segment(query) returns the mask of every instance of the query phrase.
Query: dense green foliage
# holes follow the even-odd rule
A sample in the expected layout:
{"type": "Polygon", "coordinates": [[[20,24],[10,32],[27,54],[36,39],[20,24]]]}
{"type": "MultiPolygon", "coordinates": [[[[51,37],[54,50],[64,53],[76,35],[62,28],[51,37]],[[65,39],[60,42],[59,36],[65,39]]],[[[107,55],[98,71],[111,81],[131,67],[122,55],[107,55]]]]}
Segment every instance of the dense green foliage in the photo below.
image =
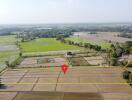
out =
{"type": "Polygon", "coordinates": [[[123,79],[129,80],[127,79],[129,79],[129,75],[131,72],[126,70],[122,73],[123,75],[123,79]]]}
{"type": "Polygon", "coordinates": [[[59,36],[68,37],[71,35],[72,35],[72,34],[71,30],[67,29],[68,30],[62,29],[48,29],[44,30],[42,32],[42,30],[35,32],[37,31],[31,32],[25,32],[17,33],[17,38],[22,38],[22,42],[27,41],[33,40],[37,38],[55,38],[59,36]]]}
{"type": "Polygon", "coordinates": [[[101,51],[106,51],[103,49],[101,49],[103,48],[99,45],[91,43],[89,43],[86,41],[76,41],[76,38],[75,39],[75,40],[74,40],[67,38],[66,39],[63,37],[57,37],[59,38],[55,38],[63,43],[69,44],[70,45],[74,45],[79,47],[83,47],[90,50],[101,51]]]}
{"type": "MultiPolygon", "coordinates": [[[[119,64],[118,61],[119,57],[122,57],[122,55],[126,55],[130,54],[130,46],[129,46],[126,44],[121,45],[118,43],[114,44],[111,44],[111,48],[107,50],[107,60],[108,64],[114,66],[119,64]]],[[[119,63],[122,64],[124,66],[125,61],[121,62],[119,63]]]]}

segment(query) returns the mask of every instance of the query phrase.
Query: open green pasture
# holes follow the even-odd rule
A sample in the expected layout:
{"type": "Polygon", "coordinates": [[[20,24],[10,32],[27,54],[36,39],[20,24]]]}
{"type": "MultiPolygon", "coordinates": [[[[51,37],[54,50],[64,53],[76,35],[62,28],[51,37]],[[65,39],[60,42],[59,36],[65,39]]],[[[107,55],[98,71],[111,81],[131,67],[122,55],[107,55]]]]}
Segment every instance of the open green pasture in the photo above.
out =
{"type": "Polygon", "coordinates": [[[0,36],[0,44],[14,44],[17,40],[16,36],[14,35],[8,35],[6,36],[0,36]]]}
{"type": "Polygon", "coordinates": [[[43,52],[54,51],[67,50],[71,50],[82,49],[79,47],[75,46],[62,43],[59,41],[58,41],[54,38],[38,38],[40,39],[31,40],[33,41],[24,42],[20,43],[21,47],[23,52],[43,52]]]}

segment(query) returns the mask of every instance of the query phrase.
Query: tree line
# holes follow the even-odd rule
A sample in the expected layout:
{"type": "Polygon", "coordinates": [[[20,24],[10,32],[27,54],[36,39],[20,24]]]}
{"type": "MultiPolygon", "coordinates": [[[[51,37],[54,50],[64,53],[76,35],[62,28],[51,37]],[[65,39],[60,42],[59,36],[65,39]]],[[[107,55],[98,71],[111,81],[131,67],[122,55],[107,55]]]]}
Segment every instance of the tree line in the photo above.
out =
{"type": "Polygon", "coordinates": [[[21,32],[17,33],[17,38],[21,38],[21,41],[24,42],[36,39],[37,38],[57,38],[59,36],[68,37],[73,34],[72,33],[70,30],[66,30],[60,29],[62,30],[58,29],[48,29],[46,30],[45,30],[38,32],[39,31],[35,32],[36,31],[32,32],[21,32]]]}
{"type": "Polygon", "coordinates": [[[119,58],[123,56],[123,55],[127,55],[130,54],[130,47],[129,45],[124,43],[125,44],[119,44],[118,42],[116,43],[111,43],[111,44],[110,48],[106,49],[104,49],[100,46],[98,45],[94,45],[90,43],[88,43],[78,42],[78,43],[71,40],[67,40],[63,38],[65,37],[61,36],[59,36],[55,39],[61,41],[62,43],[66,43],[70,45],[75,45],[77,46],[86,48],[91,50],[100,51],[103,53],[106,53],[107,55],[105,59],[108,65],[110,65],[115,66],[120,64],[124,65],[127,63],[124,61],[120,63],[118,62],[119,58]]]}
{"type": "Polygon", "coordinates": [[[94,45],[89,43],[77,42],[71,41],[73,40],[69,40],[63,39],[65,38],[62,36],[57,36],[56,40],[58,40],[62,42],[62,43],[66,43],[70,45],[73,45],[86,48],[91,49],[98,51],[102,51],[101,50],[103,51],[105,49],[102,49],[102,47],[98,45],[94,45]],[[63,37],[63,38],[62,38],[62,37],[63,37]]]}

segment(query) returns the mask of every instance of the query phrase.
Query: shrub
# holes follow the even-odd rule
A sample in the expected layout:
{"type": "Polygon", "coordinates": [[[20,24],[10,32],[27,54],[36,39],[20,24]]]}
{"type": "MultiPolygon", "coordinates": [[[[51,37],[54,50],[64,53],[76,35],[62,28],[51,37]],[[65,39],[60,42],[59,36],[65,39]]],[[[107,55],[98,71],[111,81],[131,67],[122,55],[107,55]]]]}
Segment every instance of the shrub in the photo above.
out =
{"type": "Polygon", "coordinates": [[[10,66],[9,61],[5,61],[6,66],[9,67],[10,66]]]}
{"type": "Polygon", "coordinates": [[[14,67],[22,62],[23,58],[24,57],[19,57],[17,58],[13,61],[10,63],[10,67],[14,67]]]}
{"type": "Polygon", "coordinates": [[[126,71],[123,72],[123,79],[124,79],[128,80],[129,78],[129,74],[131,74],[131,72],[126,70],[126,71]]]}

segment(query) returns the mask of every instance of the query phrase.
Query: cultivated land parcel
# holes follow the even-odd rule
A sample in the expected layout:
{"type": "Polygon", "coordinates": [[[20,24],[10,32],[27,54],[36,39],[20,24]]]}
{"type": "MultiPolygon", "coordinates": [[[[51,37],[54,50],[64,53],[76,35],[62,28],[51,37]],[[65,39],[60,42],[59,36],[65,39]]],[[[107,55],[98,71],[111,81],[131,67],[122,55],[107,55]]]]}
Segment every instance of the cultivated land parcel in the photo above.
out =
{"type": "MultiPolygon", "coordinates": [[[[132,88],[128,85],[124,79],[122,79],[121,73],[123,72],[122,68],[100,68],[92,67],[94,68],[85,67],[81,67],[69,68],[67,73],[64,75],[60,68],[57,68],[53,67],[51,68],[42,68],[30,69],[32,68],[24,69],[16,69],[8,70],[2,73],[1,78],[2,76],[2,82],[6,83],[5,88],[4,88],[0,90],[0,99],[3,100],[132,100],[132,88]]],[[[132,69],[128,69],[131,70],[132,70],[132,69]]]]}
{"type": "Polygon", "coordinates": [[[22,50],[25,52],[41,52],[56,51],[67,50],[71,50],[82,49],[76,46],[69,45],[62,43],[58,41],[54,38],[39,38],[41,39],[36,39],[32,41],[28,42],[25,42],[21,43],[22,50]]]}
{"type": "MultiPolygon", "coordinates": [[[[130,85],[122,78],[122,72],[125,70],[120,67],[114,67],[102,66],[99,64],[104,62],[104,58],[96,53],[86,52],[90,49],[87,50],[80,47],[66,44],[56,40],[55,38],[37,38],[37,39],[25,42],[19,43],[23,54],[24,55],[32,54],[33,57],[28,56],[24,57],[22,62],[18,65],[12,69],[8,68],[1,73],[1,80],[5,85],[0,91],[0,100],[132,100],[132,89],[130,85]],[[71,59],[67,59],[69,58],[64,54],[68,51],[72,51],[73,50],[79,50],[79,51],[83,50],[83,52],[78,52],[73,58],[71,55],[71,59]],[[61,66],[63,63],[73,65],[68,67],[68,71],[65,75],[61,70],[61,66]],[[47,56],[43,55],[37,56],[35,55],[40,52],[47,53],[47,56]],[[91,66],[88,64],[96,64],[101,66],[91,66]],[[65,51],[60,56],[59,52],[65,51]],[[58,53],[58,55],[54,56],[54,52],[58,53]],[[50,53],[53,52],[53,55],[50,53]]],[[[104,40],[100,40],[96,39],[95,40],[90,40],[89,37],[84,37],[82,34],[78,37],[73,37],[67,38],[76,42],[86,42],[96,44],[102,46],[102,48],[109,48],[110,44],[104,40]]],[[[13,59],[12,57],[19,55],[19,50],[15,48],[12,50],[8,50],[8,47],[7,50],[1,52],[0,56],[2,63],[8,59],[13,59]]],[[[0,44],[9,45],[14,45],[17,40],[14,36],[4,36],[0,42],[0,44]]],[[[132,70],[130,67],[129,69],[131,72],[132,70]]]]}
{"type": "MultiPolygon", "coordinates": [[[[54,38],[39,38],[41,39],[37,39],[33,40],[34,41],[20,43],[20,45],[22,49],[23,54],[24,56],[26,52],[26,55],[34,55],[38,53],[41,53],[41,51],[43,56],[43,52],[47,52],[49,54],[51,53],[48,51],[58,51],[57,53],[61,51],[62,50],[66,51],[69,50],[79,50],[77,49],[81,50],[83,48],[79,48],[79,47],[66,44],[62,43],[58,41],[54,38]]],[[[17,39],[15,35],[11,35],[7,36],[0,36],[0,61],[1,67],[0,65],[1,70],[6,67],[5,62],[5,61],[9,60],[9,64],[10,63],[15,60],[18,56],[20,51],[17,47],[16,44],[17,41],[19,41],[19,39],[17,39]]]]}
{"type": "Polygon", "coordinates": [[[18,56],[19,52],[19,50],[15,43],[16,43],[17,39],[15,37],[17,36],[13,35],[10,35],[6,36],[0,36],[0,70],[1,70],[6,67],[5,62],[5,61],[9,60],[9,64],[10,63],[15,60],[18,56]]]}
{"type": "Polygon", "coordinates": [[[117,36],[122,33],[118,32],[98,32],[95,34],[90,34],[90,32],[74,32],[73,36],[72,36],[69,38],[66,39],[69,40],[73,41],[77,43],[81,42],[84,43],[89,43],[94,45],[98,45],[102,47],[104,49],[110,48],[111,42],[114,43],[118,42],[121,43],[125,43],[127,41],[132,41],[132,39],[121,37],[117,36]]]}

